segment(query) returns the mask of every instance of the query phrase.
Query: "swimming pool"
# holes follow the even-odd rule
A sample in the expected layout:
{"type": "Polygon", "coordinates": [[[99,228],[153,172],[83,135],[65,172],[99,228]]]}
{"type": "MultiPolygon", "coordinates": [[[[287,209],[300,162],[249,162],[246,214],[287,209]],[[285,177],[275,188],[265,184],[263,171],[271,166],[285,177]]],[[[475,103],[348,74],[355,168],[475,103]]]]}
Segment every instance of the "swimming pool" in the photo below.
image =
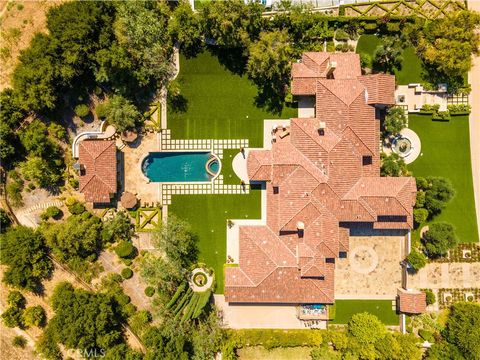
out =
{"type": "MultiPolygon", "coordinates": [[[[143,160],[142,167],[143,173],[153,182],[205,182],[210,181],[212,177],[207,170],[207,164],[213,156],[210,152],[152,152],[143,160]]],[[[218,173],[220,166],[216,167],[216,171],[209,165],[209,169],[214,174],[218,173]]],[[[218,165],[218,161],[215,156],[217,163],[218,165]]]]}

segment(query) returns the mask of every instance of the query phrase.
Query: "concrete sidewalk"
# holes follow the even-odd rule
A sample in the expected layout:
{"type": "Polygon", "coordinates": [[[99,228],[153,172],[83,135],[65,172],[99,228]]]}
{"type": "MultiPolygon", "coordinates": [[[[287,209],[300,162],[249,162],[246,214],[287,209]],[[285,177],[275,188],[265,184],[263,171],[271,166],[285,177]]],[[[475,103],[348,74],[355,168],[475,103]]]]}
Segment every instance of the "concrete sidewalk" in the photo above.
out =
{"type": "MultiPolygon", "coordinates": [[[[471,105],[472,109],[469,120],[470,130],[470,140],[471,156],[474,193],[476,207],[477,225],[480,235],[480,56],[476,56],[473,61],[473,66],[469,74],[469,83],[471,84],[472,90],[469,101],[471,105]]],[[[480,0],[468,0],[468,9],[480,12],[480,0]]]]}

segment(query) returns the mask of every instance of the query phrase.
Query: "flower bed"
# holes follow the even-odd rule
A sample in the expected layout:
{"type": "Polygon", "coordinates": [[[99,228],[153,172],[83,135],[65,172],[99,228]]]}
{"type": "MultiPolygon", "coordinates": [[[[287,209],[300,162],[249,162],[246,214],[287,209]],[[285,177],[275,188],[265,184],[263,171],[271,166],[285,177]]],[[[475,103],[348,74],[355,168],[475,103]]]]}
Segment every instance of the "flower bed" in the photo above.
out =
{"type": "Polygon", "coordinates": [[[444,288],[438,290],[438,301],[440,309],[446,308],[447,307],[454,303],[459,302],[465,301],[470,302],[480,302],[480,288],[467,288],[463,289],[451,288],[444,288]]]}
{"type": "Polygon", "coordinates": [[[449,251],[449,253],[445,256],[441,257],[431,260],[431,262],[480,262],[480,245],[471,243],[473,244],[461,244],[455,248],[449,251]]]}
{"type": "Polygon", "coordinates": [[[194,275],[192,280],[194,284],[200,287],[204,286],[205,285],[207,281],[207,277],[204,273],[200,272],[199,272],[194,275]]]}

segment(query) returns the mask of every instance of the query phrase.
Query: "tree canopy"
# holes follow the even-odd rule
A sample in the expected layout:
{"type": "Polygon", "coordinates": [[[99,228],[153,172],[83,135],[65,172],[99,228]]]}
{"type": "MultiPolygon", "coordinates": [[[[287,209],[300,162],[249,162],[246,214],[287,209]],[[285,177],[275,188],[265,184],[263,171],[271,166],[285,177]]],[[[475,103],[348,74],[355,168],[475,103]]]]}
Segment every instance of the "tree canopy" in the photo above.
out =
{"type": "Polygon", "coordinates": [[[452,306],[447,322],[446,332],[445,336],[448,342],[458,347],[458,348],[465,357],[467,359],[480,359],[480,304],[476,303],[457,303],[452,306]]]}
{"type": "Polygon", "coordinates": [[[393,176],[391,177],[407,176],[409,173],[405,161],[396,153],[392,153],[388,155],[382,152],[381,155],[381,168],[380,170],[381,176],[393,176]]]}
{"type": "Polygon", "coordinates": [[[49,276],[53,268],[52,264],[48,256],[48,250],[40,233],[34,231],[27,227],[21,226],[9,228],[5,233],[0,235],[0,262],[8,267],[4,273],[3,281],[12,286],[32,291],[37,291],[40,287],[41,281],[49,276]]]}
{"type": "Polygon", "coordinates": [[[141,115],[136,106],[131,102],[122,96],[120,95],[113,95],[104,105],[103,109],[105,117],[112,125],[116,127],[117,131],[123,132],[128,129],[134,128],[141,120],[141,115]]]}
{"type": "Polygon", "coordinates": [[[383,125],[386,132],[395,136],[400,133],[401,130],[406,127],[407,119],[403,108],[399,107],[390,107],[387,111],[383,125]]]}
{"type": "Polygon", "coordinates": [[[427,249],[428,253],[434,256],[439,256],[444,255],[452,248],[456,246],[458,242],[458,238],[456,236],[453,225],[443,222],[435,223],[430,225],[428,231],[424,234],[423,239],[425,243],[425,248],[427,249]]]}

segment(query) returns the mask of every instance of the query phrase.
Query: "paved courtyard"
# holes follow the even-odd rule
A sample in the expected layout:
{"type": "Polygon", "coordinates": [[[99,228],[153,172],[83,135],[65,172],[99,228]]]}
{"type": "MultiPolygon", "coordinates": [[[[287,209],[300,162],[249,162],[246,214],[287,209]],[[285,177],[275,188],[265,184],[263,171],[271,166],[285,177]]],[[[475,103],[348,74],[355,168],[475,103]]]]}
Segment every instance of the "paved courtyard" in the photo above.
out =
{"type": "Polygon", "coordinates": [[[479,261],[474,263],[430,263],[420,270],[414,275],[409,275],[407,279],[408,287],[411,288],[428,288],[432,289],[451,288],[463,288],[480,287],[480,265],[479,261]]]}
{"type": "Polygon", "coordinates": [[[401,287],[402,278],[400,262],[404,259],[405,236],[351,236],[348,255],[348,258],[341,259],[336,259],[335,280],[335,299],[394,299],[397,293],[397,288],[401,287]]]}

